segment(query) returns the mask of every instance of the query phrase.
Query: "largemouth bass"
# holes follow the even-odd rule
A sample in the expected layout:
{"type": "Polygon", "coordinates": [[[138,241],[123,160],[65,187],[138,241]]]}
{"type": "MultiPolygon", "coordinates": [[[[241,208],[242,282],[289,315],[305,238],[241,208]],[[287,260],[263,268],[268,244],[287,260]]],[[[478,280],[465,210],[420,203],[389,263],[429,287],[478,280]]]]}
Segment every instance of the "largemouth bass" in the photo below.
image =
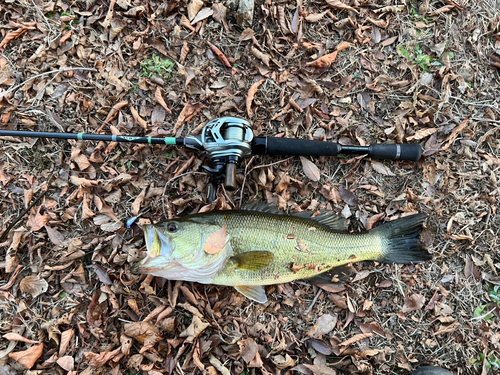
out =
{"type": "Polygon", "coordinates": [[[324,212],[312,218],[310,211],[288,215],[266,204],[255,203],[241,210],[215,211],[187,216],[143,227],[148,255],[134,267],[135,271],[168,279],[231,286],[254,301],[265,303],[267,299],[263,286],[313,277],[347,264],[366,260],[400,263],[418,263],[432,258],[419,238],[425,214],[418,214],[398,219],[363,233],[346,233],[344,219],[332,212],[324,212]]]}

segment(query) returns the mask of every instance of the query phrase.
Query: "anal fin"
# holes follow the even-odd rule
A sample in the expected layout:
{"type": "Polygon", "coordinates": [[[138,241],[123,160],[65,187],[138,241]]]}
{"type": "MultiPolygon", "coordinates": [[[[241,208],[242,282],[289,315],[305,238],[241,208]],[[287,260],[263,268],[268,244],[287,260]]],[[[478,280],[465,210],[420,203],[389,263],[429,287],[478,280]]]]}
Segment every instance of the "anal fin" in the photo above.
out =
{"type": "Polygon", "coordinates": [[[267,301],[267,297],[264,288],[261,286],[257,286],[244,285],[240,286],[235,286],[235,289],[242,294],[248,298],[259,303],[266,303],[267,301]]]}

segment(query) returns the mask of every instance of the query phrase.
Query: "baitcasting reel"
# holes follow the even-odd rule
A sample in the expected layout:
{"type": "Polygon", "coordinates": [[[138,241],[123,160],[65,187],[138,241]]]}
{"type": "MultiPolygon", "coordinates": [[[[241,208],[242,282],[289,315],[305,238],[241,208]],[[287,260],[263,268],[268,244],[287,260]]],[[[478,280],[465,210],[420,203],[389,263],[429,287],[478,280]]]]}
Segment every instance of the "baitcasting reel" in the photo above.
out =
{"type": "Polygon", "coordinates": [[[224,181],[224,187],[231,192],[237,188],[236,177],[237,167],[242,159],[252,154],[252,145],[253,135],[251,126],[249,122],[239,118],[231,117],[224,117],[215,119],[206,124],[202,132],[201,136],[189,136],[185,138],[184,142],[187,147],[204,150],[207,154],[211,163],[212,167],[204,166],[203,168],[214,177],[215,181],[212,182],[214,186],[210,186],[208,194],[209,198],[214,195],[216,190],[210,191],[210,188],[215,189],[215,184],[224,181]]]}

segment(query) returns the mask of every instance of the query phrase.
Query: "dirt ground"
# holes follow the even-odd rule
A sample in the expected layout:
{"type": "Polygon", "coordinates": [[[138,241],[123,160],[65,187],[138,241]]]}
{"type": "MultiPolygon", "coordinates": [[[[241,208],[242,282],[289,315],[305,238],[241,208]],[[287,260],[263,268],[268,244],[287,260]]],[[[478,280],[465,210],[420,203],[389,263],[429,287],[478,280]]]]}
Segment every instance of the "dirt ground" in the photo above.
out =
{"type": "Polygon", "coordinates": [[[219,188],[217,201],[210,205],[205,194],[207,155],[180,147],[7,137],[0,139],[0,236],[15,222],[0,244],[0,374],[290,374],[408,374],[422,364],[440,365],[456,374],[496,374],[500,372],[500,311],[498,182],[500,163],[499,125],[500,5],[497,1],[440,0],[436,1],[256,1],[252,21],[237,16],[237,2],[109,0],[5,0],[0,3],[0,129],[78,133],[168,136],[196,135],[208,121],[221,116],[238,116],[251,122],[255,136],[278,136],[363,145],[381,142],[421,144],[425,155],[418,163],[378,161],[362,156],[312,158],[255,156],[244,159],[235,193],[219,188]],[[131,266],[146,254],[142,233],[136,223],[127,229],[123,222],[140,214],[154,222],[210,209],[236,208],[253,199],[265,200],[291,212],[322,209],[336,210],[347,218],[353,231],[366,229],[416,211],[429,214],[422,237],[434,259],[418,265],[399,265],[364,262],[356,264],[356,275],[348,283],[319,286],[303,281],[267,287],[268,303],[253,303],[232,288],[166,280],[132,273],[131,266]]]}

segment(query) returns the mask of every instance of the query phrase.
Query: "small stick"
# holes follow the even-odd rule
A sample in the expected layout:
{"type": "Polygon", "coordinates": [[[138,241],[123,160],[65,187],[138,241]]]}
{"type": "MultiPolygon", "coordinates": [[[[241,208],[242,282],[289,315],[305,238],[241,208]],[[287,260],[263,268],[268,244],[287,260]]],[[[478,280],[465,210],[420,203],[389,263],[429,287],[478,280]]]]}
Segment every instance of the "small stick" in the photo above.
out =
{"type": "Polygon", "coordinates": [[[321,288],[318,292],[311,303],[309,307],[306,311],[303,312],[303,315],[306,316],[309,314],[317,300],[323,291],[321,288]]]}
{"type": "Polygon", "coordinates": [[[0,239],[0,243],[1,243],[10,231],[25,214],[47,193],[47,190],[46,190],[30,204],[28,208],[22,212],[6,230],[1,236],[0,239]]]}

